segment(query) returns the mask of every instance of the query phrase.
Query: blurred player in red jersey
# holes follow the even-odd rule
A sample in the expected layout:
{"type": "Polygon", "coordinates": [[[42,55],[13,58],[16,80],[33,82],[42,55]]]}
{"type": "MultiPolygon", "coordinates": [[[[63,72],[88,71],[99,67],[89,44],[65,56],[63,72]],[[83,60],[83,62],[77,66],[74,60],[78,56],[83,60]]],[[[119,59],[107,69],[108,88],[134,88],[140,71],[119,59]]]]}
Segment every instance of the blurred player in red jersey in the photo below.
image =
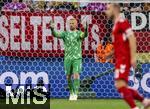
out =
{"type": "Polygon", "coordinates": [[[115,67],[115,86],[120,94],[121,94],[123,98],[127,103],[130,107],[132,109],[138,109],[140,108],[136,106],[135,101],[136,100],[141,101],[145,109],[149,107],[150,105],[150,101],[149,99],[145,99],[135,90],[128,87],[128,78],[131,66],[136,67],[136,39],[132,30],[131,26],[128,21],[128,20],[121,17],[120,14],[120,8],[119,4],[107,4],[107,8],[106,13],[107,17],[112,19],[114,23],[113,29],[112,32],[112,38],[114,46],[115,67]]]}

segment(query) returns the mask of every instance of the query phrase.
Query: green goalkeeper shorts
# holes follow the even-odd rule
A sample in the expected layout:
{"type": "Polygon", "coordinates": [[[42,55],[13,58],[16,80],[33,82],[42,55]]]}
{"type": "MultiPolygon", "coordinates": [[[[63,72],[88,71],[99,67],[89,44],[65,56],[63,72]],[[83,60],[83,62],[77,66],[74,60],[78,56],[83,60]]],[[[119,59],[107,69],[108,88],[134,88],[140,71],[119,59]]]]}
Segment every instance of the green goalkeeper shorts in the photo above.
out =
{"type": "Polygon", "coordinates": [[[64,61],[65,73],[68,75],[76,73],[80,73],[82,70],[82,59],[77,59],[73,60],[69,59],[65,59],[64,61]]]}

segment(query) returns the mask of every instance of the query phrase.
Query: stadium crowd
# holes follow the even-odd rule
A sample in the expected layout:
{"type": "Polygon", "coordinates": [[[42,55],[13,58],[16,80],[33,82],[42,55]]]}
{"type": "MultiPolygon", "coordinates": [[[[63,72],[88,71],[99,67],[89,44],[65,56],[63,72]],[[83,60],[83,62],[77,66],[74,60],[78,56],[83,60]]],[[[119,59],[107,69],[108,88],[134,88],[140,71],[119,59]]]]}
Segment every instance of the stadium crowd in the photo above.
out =
{"type": "MultiPolygon", "coordinates": [[[[59,2],[53,1],[35,0],[0,0],[0,6],[3,11],[34,11],[42,11],[63,10],[80,10],[97,11],[102,11],[106,9],[106,4],[100,3],[94,3],[78,2],[59,2]]],[[[138,12],[143,10],[146,11],[150,11],[150,3],[127,3],[125,4],[121,4],[122,8],[120,9],[123,11],[131,11],[138,12]]]]}

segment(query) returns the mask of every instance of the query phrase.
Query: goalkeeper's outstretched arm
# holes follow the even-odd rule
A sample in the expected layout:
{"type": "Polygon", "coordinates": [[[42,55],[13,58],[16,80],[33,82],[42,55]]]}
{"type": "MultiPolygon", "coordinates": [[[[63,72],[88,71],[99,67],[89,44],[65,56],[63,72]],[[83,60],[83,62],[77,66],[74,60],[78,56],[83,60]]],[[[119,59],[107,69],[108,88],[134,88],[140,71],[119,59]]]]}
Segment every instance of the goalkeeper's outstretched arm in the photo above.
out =
{"type": "Polygon", "coordinates": [[[57,32],[54,30],[54,26],[50,21],[50,28],[53,36],[59,38],[63,38],[64,36],[64,32],[57,32]]]}
{"type": "Polygon", "coordinates": [[[84,32],[81,36],[81,39],[86,38],[88,35],[88,28],[87,23],[85,29],[84,27],[84,32]]]}

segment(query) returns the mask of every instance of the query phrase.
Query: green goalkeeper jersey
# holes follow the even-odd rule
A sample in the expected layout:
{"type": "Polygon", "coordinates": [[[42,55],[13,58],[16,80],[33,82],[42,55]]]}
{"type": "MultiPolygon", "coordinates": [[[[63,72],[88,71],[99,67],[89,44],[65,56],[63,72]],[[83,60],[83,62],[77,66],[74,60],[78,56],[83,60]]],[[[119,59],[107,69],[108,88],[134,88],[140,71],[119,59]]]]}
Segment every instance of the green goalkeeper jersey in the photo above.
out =
{"type": "Polygon", "coordinates": [[[65,48],[65,57],[63,58],[68,59],[72,59],[70,60],[78,59],[82,58],[82,39],[86,37],[88,35],[84,33],[83,32],[78,30],[74,31],[68,31],[70,32],[66,31],[58,33],[53,30],[52,29],[52,33],[54,36],[55,37],[63,39],[65,48]]]}

